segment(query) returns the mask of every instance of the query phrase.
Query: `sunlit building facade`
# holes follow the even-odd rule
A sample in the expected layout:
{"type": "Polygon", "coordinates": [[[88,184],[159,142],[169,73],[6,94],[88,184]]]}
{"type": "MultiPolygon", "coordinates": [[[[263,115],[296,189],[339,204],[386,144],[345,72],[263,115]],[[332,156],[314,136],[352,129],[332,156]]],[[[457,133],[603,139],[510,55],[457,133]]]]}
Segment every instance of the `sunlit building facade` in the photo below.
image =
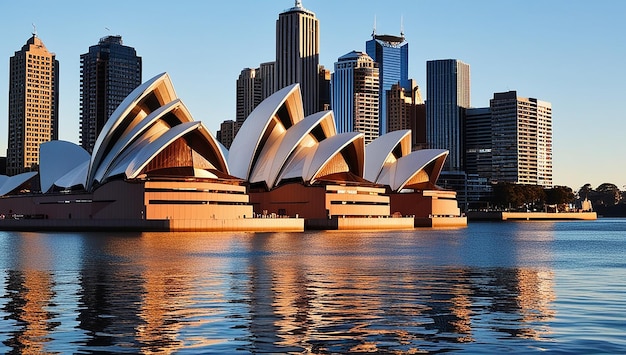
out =
{"type": "Polygon", "coordinates": [[[392,85],[391,89],[386,91],[387,99],[387,132],[410,129],[412,132],[412,150],[422,149],[427,148],[426,137],[425,105],[421,95],[421,91],[414,80],[410,79],[406,88],[399,84],[399,83],[392,85]]]}
{"type": "Polygon", "coordinates": [[[301,1],[295,0],[295,6],[280,13],[276,25],[276,90],[281,89],[295,83],[299,83],[301,87],[305,113],[308,115],[319,111],[319,77],[318,73],[319,67],[319,22],[314,13],[303,7],[301,1]]]}
{"type": "Polygon", "coordinates": [[[29,171],[37,171],[39,162],[39,148],[42,143],[58,139],[58,106],[59,92],[58,88],[59,76],[59,63],[56,59],[54,53],[49,52],[40,38],[34,33],[26,44],[10,58],[8,116],[8,142],[6,170],[8,175],[14,175],[29,171]]]}
{"type": "Polygon", "coordinates": [[[493,136],[492,140],[493,180],[550,187],[552,186],[552,112],[550,103],[533,98],[518,97],[516,90],[502,93],[495,93],[493,98],[490,102],[493,136]]]}
{"type": "Polygon", "coordinates": [[[92,152],[98,135],[108,119],[127,96],[142,83],[142,58],[138,56],[134,48],[124,45],[121,36],[107,36],[100,39],[98,44],[90,47],[88,52],[80,56],[81,73],[80,80],[80,144],[87,152],[92,152]]]}
{"type": "Polygon", "coordinates": [[[366,54],[362,52],[353,51],[337,59],[335,70],[331,77],[331,84],[332,90],[331,105],[335,116],[338,133],[351,132],[362,132],[365,136],[365,144],[368,144],[379,136],[379,71],[376,63],[366,54]]]}

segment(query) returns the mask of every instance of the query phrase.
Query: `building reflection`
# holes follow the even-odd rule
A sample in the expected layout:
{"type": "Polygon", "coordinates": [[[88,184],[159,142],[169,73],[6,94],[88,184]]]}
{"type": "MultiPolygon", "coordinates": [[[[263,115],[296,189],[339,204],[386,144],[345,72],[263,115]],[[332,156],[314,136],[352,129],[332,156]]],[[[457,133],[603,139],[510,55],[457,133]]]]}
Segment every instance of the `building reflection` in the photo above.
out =
{"type": "Polygon", "coordinates": [[[367,243],[358,243],[359,238],[337,237],[326,234],[313,241],[300,237],[284,240],[289,236],[277,235],[251,239],[249,264],[250,276],[249,292],[250,298],[249,351],[263,351],[279,345],[283,351],[330,352],[350,352],[373,351],[391,352],[434,351],[455,348],[455,344],[475,341],[474,328],[488,329],[516,337],[531,337],[539,340],[550,334],[547,323],[554,315],[551,305],[555,298],[552,272],[544,269],[522,268],[498,268],[427,266],[394,270],[389,268],[390,260],[376,254],[367,243]],[[316,252],[312,254],[310,249],[297,258],[298,251],[313,247],[316,252]]]}
{"type": "MultiPolygon", "coordinates": [[[[65,309],[62,318],[76,320],[71,336],[64,334],[79,353],[146,352],[173,353],[183,351],[223,351],[319,353],[381,352],[385,353],[438,352],[459,349],[460,343],[475,342],[487,336],[499,339],[531,338],[540,341],[551,337],[549,323],[555,316],[554,272],[547,266],[526,268],[523,263],[508,267],[470,266],[432,263],[429,246],[426,253],[412,251],[388,253],[375,236],[335,233],[216,235],[146,234],[80,236],[80,246],[64,256],[79,255],[80,263],[72,262],[69,266],[73,272],[62,275],[49,270],[57,270],[58,253],[36,237],[21,237],[15,245],[19,255],[4,272],[0,289],[1,325],[9,324],[11,331],[0,331],[5,347],[14,353],[44,353],[60,349],[66,339],[59,339],[60,309],[65,309]],[[78,286],[66,287],[76,279],[78,286]],[[65,301],[60,307],[54,304],[65,301]]],[[[404,236],[398,234],[394,243],[402,245],[404,236]]],[[[509,255],[515,255],[514,243],[510,243],[509,255]]]]}
{"type": "Polygon", "coordinates": [[[143,286],[143,280],[141,271],[133,261],[138,251],[134,248],[137,235],[122,235],[116,236],[94,235],[84,237],[82,260],[79,281],[80,285],[79,296],[78,327],[85,331],[87,338],[84,342],[84,347],[90,351],[112,351],[121,344],[128,346],[135,344],[135,329],[141,320],[139,316],[143,286]]]}
{"type": "Polygon", "coordinates": [[[38,240],[37,236],[33,234],[32,236],[21,238],[17,246],[19,250],[14,251],[22,256],[14,270],[9,270],[7,274],[6,295],[8,301],[2,310],[7,314],[6,318],[15,321],[15,329],[3,344],[12,349],[11,353],[38,354],[45,353],[45,345],[51,340],[50,335],[60,323],[52,321],[57,315],[48,309],[55,295],[53,289],[55,284],[53,275],[49,272],[51,261],[50,252],[38,240]]]}

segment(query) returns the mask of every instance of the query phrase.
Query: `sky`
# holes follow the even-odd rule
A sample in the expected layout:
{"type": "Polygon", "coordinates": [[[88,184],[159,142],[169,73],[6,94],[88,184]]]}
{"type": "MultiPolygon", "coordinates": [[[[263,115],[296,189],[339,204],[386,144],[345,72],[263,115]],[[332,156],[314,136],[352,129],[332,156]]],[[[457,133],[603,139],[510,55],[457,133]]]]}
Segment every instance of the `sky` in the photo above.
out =
{"type": "MultiPolygon", "coordinates": [[[[370,39],[375,24],[377,33],[398,35],[402,28],[409,46],[409,78],[415,78],[426,100],[426,60],[457,58],[471,66],[471,103],[473,107],[487,107],[494,93],[515,90],[519,96],[535,98],[552,103],[553,123],[553,183],[577,189],[587,183],[595,187],[607,181],[626,191],[626,85],[626,1],[532,0],[453,0],[392,2],[375,0],[303,0],[303,6],[316,14],[320,27],[320,64],[332,70],[337,58],[353,50],[365,51],[365,42],[370,39]]],[[[0,156],[6,156],[8,133],[8,87],[9,59],[31,37],[33,30],[60,62],[60,122],[59,139],[78,143],[79,115],[80,55],[106,35],[121,35],[125,45],[134,47],[143,61],[143,82],[164,71],[169,73],[176,91],[195,119],[202,121],[215,135],[222,121],[235,118],[235,82],[242,69],[275,59],[275,25],[278,14],[294,5],[294,0],[190,1],[129,1],[111,0],[104,2],[58,0],[54,2],[38,0],[22,1],[0,0],[0,156]]]]}

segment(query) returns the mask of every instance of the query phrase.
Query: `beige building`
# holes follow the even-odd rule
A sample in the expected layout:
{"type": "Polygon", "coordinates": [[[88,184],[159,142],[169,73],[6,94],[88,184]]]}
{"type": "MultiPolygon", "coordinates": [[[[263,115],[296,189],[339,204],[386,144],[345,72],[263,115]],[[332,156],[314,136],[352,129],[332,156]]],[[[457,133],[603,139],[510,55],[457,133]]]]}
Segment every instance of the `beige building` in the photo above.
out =
{"type": "Polygon", "coordinates": [[[493,136],[492,137],[492,180],[552,187],[552,112],[550,103],[532,98],[518,97],[516,90],[502,93],[495,93],[490,103],[493,136]]]}
{"type": "Polygon", "coordinates": [[[422,149],[427,148],[426,137],[426,116],[425,105],[421,95],[421,92],[415,81],[412,78],[409,82],[409,90],[403,88],[399,83],[392,85],[386,96],[387,104],[387,132],[410,129],[412,132],[412,150],[422,149]]]}
{"type": "Polygon", "coordinates": [[[9,115],[8,120],[9,124],[7,158],[7,175],[13,175],[37,169],[39,162],[39,146],[45,142],[58,139],[58,81],[59,63],[55,58],[55,54],[48,51],[43,42],[34,33],[26,44],[10,58],[9,95],[9,115]]]}

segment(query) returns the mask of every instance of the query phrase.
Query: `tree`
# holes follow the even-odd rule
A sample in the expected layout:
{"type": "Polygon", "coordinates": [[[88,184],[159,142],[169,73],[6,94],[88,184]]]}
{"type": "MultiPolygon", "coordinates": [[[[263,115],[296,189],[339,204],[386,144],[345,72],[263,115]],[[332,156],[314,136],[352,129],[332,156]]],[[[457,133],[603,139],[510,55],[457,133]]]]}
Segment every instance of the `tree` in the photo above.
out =
{"type": "Polygon", "coordinates": [[[590,183],[587,183],[581,187],[578,192],[578,197],[580,200],[589,199],[591,198],[590,194],[593,194],[593,189],[590,183]]]}
{"type": "Polygon", "coordinates": [[[564,211],[566,205],[575,202],[576,198],[571,188],[566,186],[555,186],[552,188],[545,190],[546,196],[546,203],[552,205],[557,205],[558,211],[564,211]]]}
{"type": "Polygon", "coordinates": [[[610,183],[603,183],[596,188],[597,197],[596,198],[598,202],[604,205],[609,206],[618,204],[621,198],[621,192],[618,187],[614,184],[610,183]]]}

